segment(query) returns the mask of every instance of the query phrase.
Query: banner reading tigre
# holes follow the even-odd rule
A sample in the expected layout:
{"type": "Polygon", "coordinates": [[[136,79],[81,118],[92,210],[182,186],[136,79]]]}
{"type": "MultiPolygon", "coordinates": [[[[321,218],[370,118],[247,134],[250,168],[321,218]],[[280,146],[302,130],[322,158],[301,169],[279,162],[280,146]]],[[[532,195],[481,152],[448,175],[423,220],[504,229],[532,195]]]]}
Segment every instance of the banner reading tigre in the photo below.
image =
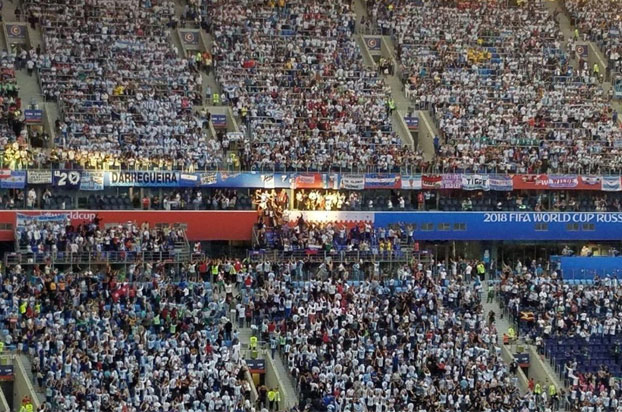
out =
{"type": "Polygon", "coordinates": [[[471,191],[472,190],[482,190],[486,191],[490,190],[490,183],[488,175],[482,175],[476,174],[472,175],[462,174],[462,189],[471,191]]]}

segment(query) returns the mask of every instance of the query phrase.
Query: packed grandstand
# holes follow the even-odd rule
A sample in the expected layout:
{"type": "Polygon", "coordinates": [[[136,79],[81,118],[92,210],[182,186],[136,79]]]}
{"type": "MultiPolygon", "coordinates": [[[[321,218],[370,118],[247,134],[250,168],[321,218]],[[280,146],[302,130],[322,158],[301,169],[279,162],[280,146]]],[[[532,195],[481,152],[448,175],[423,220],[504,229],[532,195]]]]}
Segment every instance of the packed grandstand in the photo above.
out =
{"type": "Polygon", "coordinates": [[[622,69],[622,4],[614,0],[13,0],[0,3],[0,252],[0,411],[193,412],[201,411],[430,412],[622,411],[622,172],[622,69]]]}

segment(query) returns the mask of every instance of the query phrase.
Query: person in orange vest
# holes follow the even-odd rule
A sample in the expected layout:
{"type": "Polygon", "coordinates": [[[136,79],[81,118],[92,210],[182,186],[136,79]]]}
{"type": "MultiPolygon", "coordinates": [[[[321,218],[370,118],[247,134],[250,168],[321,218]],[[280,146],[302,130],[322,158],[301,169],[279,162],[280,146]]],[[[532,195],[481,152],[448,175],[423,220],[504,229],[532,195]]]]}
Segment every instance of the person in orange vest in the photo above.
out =
{"type": "Polygon", "coordinates": [[[203,66],[207,74],[209,74],[211,70],[213,64],[213,60],[211,55],[209,52],[205,51],[202,55],[203,61],[203,66]]]}

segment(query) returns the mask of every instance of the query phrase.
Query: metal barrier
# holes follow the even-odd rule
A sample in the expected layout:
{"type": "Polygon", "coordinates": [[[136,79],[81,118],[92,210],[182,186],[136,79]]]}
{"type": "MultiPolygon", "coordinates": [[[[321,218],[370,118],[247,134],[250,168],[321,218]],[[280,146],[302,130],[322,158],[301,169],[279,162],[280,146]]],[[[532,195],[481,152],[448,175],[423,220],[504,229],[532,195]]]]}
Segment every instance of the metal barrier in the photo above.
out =
{"type": "Polygon", "coordinates": [[[173,251],[147,252],[98,252],[64,253],[60,252],[52,253],[26,253],[22,251],[5,255],[5,266],[18,264],[23,265],[49,264],[53,266],[58,265],[78,264],[86,266],[108,264],[139,264],[147,262],[163,262],[173,264],[179,264],[186,263],[196,256],[192,254],[187,250],[171,250],[173,251]]]}
{"type": "Polygon", "coordinates": [[[407,250],[380,252],[346,251],[337,251],[331,252],[323,250],[310,250],[310,249],[290,251],[291,252],[273,249],[247,250],[247,258],[252,262],[256,263],[269,261],[273,263],[286,262],[293,260],[301,260],[312,263],[323,263],[329,261],[335,263],[339,263],[348,264],[361,262],[394,263],[409,263],[415,260],[421,262],[427,262],[431,254],[424,252],[415,252],[409,249],[407,250]]]}
{"type": "MultiPolygon", "coordinates": [[[[26,160],[22,163],[13,165],[9,162],[5,161],[4,150],[0,149],[0,168],[9,168],[13,170],[48,170],[55,169],[89,171],[93,172],[112,171],[124,172],[139,171],[163,171],[198,172],[219,172],[260,173],[328,173],[351,174],[382,173],[399,173],[403,175],[419,174],[432,171],[433,167],[426,164],[410,164],[394,167],[390,169],[376,166],[366,166],[358,164],[347,167],[337,164],[326,167],[299,167],[295,166],[289,167],[281,166],[281,167],[261,165],[244,168],[232,165],[227,160],[217,165],[207,163],[204,168],[194,167],[187,167],[175,164],[162,167],[155,165],[145,166],[141,165],[137,167],[130,165],[112,165],[108,163],[103,163],[96,167],[85,167],[77,162],[55,160],[49,159],[42,163],[37,163],[34,159],[26,160]]],[[[48,156],[50,151],[46,149],[42,149],[48,156]]],[[[396,147],[402,147],[402,145],[392,145],[396,147]]]]}

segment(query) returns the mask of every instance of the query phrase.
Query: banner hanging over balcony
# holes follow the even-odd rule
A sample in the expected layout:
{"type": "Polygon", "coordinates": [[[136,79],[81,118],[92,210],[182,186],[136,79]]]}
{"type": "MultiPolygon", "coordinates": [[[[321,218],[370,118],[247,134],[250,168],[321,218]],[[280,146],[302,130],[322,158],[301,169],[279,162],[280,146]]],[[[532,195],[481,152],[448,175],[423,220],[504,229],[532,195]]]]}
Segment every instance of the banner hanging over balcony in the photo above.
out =
{"type": "Polygon", "coordinates": [[[30,185],[52,184],[63,189],[100,190],[111,187],[231,188],[268,189],[300,189],[361,190],[370,189],[437,190],[498,191],[527,190],[571,190],[622,191],[622,176],[591,176],[556,174],[529,174],[517,175],[460,173],[403,175],[398,173],[370,173],[366,174],[306,172],[231,172],[213,171],[191,172],[169,171],[136,171],[66,170],[49,170],[39,169],[30,171],[20,170],[7,170],[0,178],[0,188],[12,188],[21,189],[30,185]]]}

